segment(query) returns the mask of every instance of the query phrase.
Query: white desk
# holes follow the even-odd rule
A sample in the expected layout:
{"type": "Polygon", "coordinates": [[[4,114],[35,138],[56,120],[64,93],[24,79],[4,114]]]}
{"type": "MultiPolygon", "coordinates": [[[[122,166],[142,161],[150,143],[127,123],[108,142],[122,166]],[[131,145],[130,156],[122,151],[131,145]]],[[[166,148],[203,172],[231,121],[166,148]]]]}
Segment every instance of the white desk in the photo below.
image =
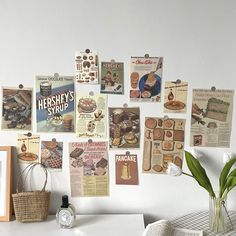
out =
{"type": "Polygon", "coordinates": [[[136,214],[112,215],[109,214],[105,215],[77,215],[76,222],[75,226],[70,229],[60,229],[56,223],[55,215],[50,215],[47,221],[42,222],[26,223],[21,223],[16,221],[6,222],[0,222],[0,235],[3,236],[141,236],[144,230],[144,222],[142,214],[136,214]]]}

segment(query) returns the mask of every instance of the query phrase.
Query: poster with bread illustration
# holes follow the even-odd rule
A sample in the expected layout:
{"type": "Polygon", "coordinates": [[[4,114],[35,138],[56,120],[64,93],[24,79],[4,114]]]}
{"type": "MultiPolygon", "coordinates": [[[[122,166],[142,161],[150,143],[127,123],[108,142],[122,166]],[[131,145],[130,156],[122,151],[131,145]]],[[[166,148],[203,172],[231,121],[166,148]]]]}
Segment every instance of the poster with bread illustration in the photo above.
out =
{"type": "Polygon", "coordinates": [[[160,102],[161,100],[162,73],[163,67],[163,58],[161,57],[131,57],[131,61],[130,84],[130,101],[139,102],[160,102]]]}
{"type": "Polygon", "coordinates": [[[83,52],[75,52],[75,69],[76,79],[76,83],[83,84],[98,84],[99,82],[98,77],[99,79],[98,70],[98,56],[97,54],[92,52],[88,49],[87,49],[83,52]]]}
{"type": "Polygon", "coordinates": [[[49,133],[60,132],[65,133],[74,132],[74,128],[75,124],[74,119],[74,76],[60,76],[56,74],[52,76],[36,76],[36,114],[37,128],[37,132],[45,132],[49,133]]]}
{"type": "Polygon", "coordinates": [[[17,158],[20,163],[38,163],[41,161],[40,158],[39,154],[40,144],[40,136],[38,135],[33,135],[30,133],[28,134],[18,134],[17,141],[17,158]]]}
{"type": "Polygon", "coordinates": [[[169,163],[171,162],[182,168],[183,153],[184,147],[185,121],[185,119],[166,118],[168,119],[153,117],[145,117],[144,140],[143,165],[143,172],[148,173],[165,174],[169,163]]]}
{"type": "Polygon", "coordinates": [[[109,143],[110,149],[114,149],[139,148],[140,144],[140,113],[139,108],[129,108],[118,107],[114,108],[109,108],[109,143]]]}
{"type": "Polygon", "coordinates": [[[55,140],[57,139],[53,139],[52,141],[41,141],[41,163],[43,164],[48,168],[52,170],[62,170],[62,166],[63,150],[63,142],[59,142],[55,140]]]}
{"type": "Polygon", "coordinates": [[[191,116],[191,127],[190,142],[190,146],[215,147],[230,147],[231,130],[232,124],[233,102],[234,90],[219,90],[214,88],[210,89],[193,89],[193,94],[191,116]]]}
{"type": "Polygon", "coordinates": [[[124,92],[124,63],[111,61],[112,62],[102,62],[101,65],[101,88],[100,92],[106,94],[123,94],[124,92]]]}
{"type": "Polygon", "coordinates": [[[173,113],[186,113],[187,96],[188,84],[187,82],[183,82],[179,80],[175,80],[177,81],[167,81],[165,82],[164,91],[164,112],[173,113]]]}
{"type": "Polygon", "coordinates": [[[86,196],[107,196],[109,193],[109,182],[108,175],[109,177],[108,166],[108,146],[107,142],[93,142],[75,142],[69,143],[70,169],[71,197],[86,196]]]}
{"type": "Polygon", "coordinates": [[[107,95],[84,95],[80,93],[78,95],[77,93],[76,114],[76,131],[77,137],[86,138],[106,138],[107,124],[107,95]]]}
{"type": "Polygon", "coordinates": [[[11,88],[3,87],[2,90],[2,124],[1,126],[2,130],[20,130],[24,131],[28,130],[28,131],[32,130],[32,89],[28,89],[24,88],[23,89],[15,88],[11,88]]]}
{"type": "Polygon", "coordinates": [[[135,154],[131,154],[128,152],[125,154],[117,154],[115,155],[116,175],[116,184],[127,185],[138,185],[138,174],[137,155],[135,154]]]}

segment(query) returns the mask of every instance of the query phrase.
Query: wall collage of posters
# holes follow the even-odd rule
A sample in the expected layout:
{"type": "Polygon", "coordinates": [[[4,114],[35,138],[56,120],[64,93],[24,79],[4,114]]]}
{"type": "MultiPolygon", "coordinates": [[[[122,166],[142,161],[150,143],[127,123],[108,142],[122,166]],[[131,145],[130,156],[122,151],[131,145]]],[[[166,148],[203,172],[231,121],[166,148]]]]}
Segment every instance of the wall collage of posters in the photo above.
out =
{"type": "MultiPolygon", "coordinates": [[[[75,133],[77,138],[87,138],[88,141],[69,142],[69,157],[71,190],[71,197],[86,196],[104,196],[109,195],[109,149],[120,152],[114,155],[116,184],[125,185],[138,185],[138,156],[130,151],[139,149],[141,145],[141,137],[143,132],[143,156],[142,173],[148,173],[165,174],[170,161],[182,168],[186,117],[179,118],[171,117],[145,117],[144,124],[140,124],[140,106],[124,107],[108,107],[108,95],[124,95],[124,63],[112,60],[99,63],[98,55],[87,49],[83,52],[76,52],[74,60],[75,66],[75,76],[59,76],[58,74],[46,76],[36,76],[35,91],[35,96],[33,96],[33,88],[15,87],[2,87],[2,109],[1,130],[23,131],[18,135],[17,142],[17,156],[20,163],[42,162],[50,170],[62,171],[63,163],[63,152],[64,146],[63,142],[54,138],[50,140],[45,139],[41,140],[39,133],[52,133],[60,139],[60,134],[75,133]],[[100,94],[82,93],[75,91],[82,84],[94,84],[100,86],[100,94]],[[35,97],[36,107],[36,133],[32,135],[29,131],[33,131],[33,97],[35,97]]],[[[191,124],[190,137],[190,146],[213,147],[229,147],[230,143],[233,108],[233,100],[234,90],[197,89],[193,89],[192,94],[191,124]]],[[[162,82],[163,57],[143,57],[131,57],[130,64],[129,87],[129,98],[131,102],[150,102],[159,104],[163,99],[163,109],[164,113],[180,114],[185,115],[187,110],[187,104],[188,82],[179,80],[162,82]]]]}

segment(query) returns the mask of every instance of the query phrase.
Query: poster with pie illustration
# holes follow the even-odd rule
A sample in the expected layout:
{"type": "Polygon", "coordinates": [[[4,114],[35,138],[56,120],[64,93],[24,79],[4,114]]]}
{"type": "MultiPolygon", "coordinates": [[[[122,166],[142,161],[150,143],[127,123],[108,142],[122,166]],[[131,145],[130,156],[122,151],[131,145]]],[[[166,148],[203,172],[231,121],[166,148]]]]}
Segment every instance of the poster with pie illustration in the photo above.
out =
{"type": "Polygon", "coordinates": [[[164,112],[173,113],[186,113],[187,96],[188,84],[187,82],[183,82],[178,80],[176,81],[167,81],[165,82],[164,93],[164,112]]]}
{"type": "Polygon", "coordinates": [[[124,63],[118,62],[102,62],[101,65],[101,93],[110,94],[123,94],[124,92],[124,63]]]}
{"type": "Polygon", "coordinates": [[[116,108],[109,108],[109,145],[111,149],[114,149],[139,148],[140,144],[140,113],[139,108],[127,108],[120,107],[116,108]]]}
{"type": "Polygon", "coordinates": [[[107,142],[91,142],[75,142],[69,143],[70,169],[71,197],[86,196],[107,196],[109,193],[109,182],[108,175],[109,177],[108,166],[108,146],[107,142]]]}
{"type": "Polygon", "coordinates": [[[62,166],[63,148],[63,142],[59,142],[53,139],[52,141],[42,141],[41,144],[41,163],[45,165],[47,169],[48,168],[54,170],[62,170],[62,166]]]}
{"type": "Polygon", "coordinates": [[[169,163],[171,162],[182,168],[183,153],[184,147],[185,119],[179,119],[169,118],[167,119],[152,117],[145,118],[144,141],[143,164],[143,172],[148,173],[154,173],[165,174],[169,163]]]}
{"type": "Polygon", "coordinates": [[[107,122],[107,95],[96,95],[92,96],[88,95],[83,95],[79,93],[77,96],[76,113],[76,120],[77,122],[76,133],[78,137],[89,138],[106,138],[107,122]]]}
{"type": "Polygon", "coordinates": [[[74,76],[62,76],[57,75],[53,76],[36,76],[36,110],[37,132],[73,132],[74,132],[74,76]]]}
{"type": "Polygon", "coordinates": [[[76,79],[76,83],[87,84],[98,84],[99,80],[97,79],[99,78],[98,71],[98,56],[97,54],[90,51],[91,50],[87,50],[84,52],[75,52],[75,69],[76,79]]]}
{"type": "Polygon", "coordinates": [[[137,155],[135,154],[125,153],[127,154],[117,154],[115,155],[116,175],[116,184],[131,185],[137,185],[138,183],[138,170],[137,159],[137,155]]]}
{"type": "Polygon", "coordinates": [[[163,58],[161,57],[131,57],[131,62],[130,85],[130,101],[141,102],[160,102],[161,100],[162,73],[163,67],[163,58]]]}
{"type": "Polygon", "coordinates": [[[193,89],[192,109],[191,114],[191,125],[190,146],[216,147],[230,147],[230,141],[232,124],[233,102],[234,90],[220,90],[198,89],[193,89]]]}
{"type": "Polygon", "coordinates": [[[24,88],[25,89],[13,88],[3,88],[2,91],[2,127],[1,125],[2,130],[28,130],[28,131],[32,130],[32,89],[28,89],[24,88]]]}
{"type": "Polygon", "coordinates": [[[27,134],[18,134],[17,143],[17,157],[19,162],[24,163],[36,163],[40,162],[39,150],[40,146],[40,136],[38,135],[31,135],[31,136],[27,134]]]}

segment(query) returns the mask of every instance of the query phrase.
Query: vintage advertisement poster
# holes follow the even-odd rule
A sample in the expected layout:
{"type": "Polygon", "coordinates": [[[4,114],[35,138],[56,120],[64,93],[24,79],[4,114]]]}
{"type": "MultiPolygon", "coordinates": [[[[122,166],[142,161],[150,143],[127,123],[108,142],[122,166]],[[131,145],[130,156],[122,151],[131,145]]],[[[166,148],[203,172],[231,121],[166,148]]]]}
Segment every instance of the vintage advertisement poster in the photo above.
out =
{"type": "Polygon", "coordinates": [[[183,153],[184,147],[185,119],[179,119],[169,118],[165,119],[161,118],[147,117],[145,120],[144,141],[143,164],[143,172],[148,173],[158,173],[162,174],[166,173],[167,168],[169,163],[171,162],[182,168],[183,153]]]}
{"type": "Polygon", "coordinates": [[[40,162],[39,150],[40,146],[40,136],[38,135],[20,134],[18,134],[17,143],[17,157],[19,162],[24,163],[36,163],[40,162]]]}
{"type": "Polygon", "coordinates": [[[54,139],[51,141],[42,141],[41,144],[41,163],[45,165],[47,169],[48,168],[54,170],[61,170],[62,168],[63,149],[63,142],[59,142],[54,139]]]}
{"type": "Polygon", "coordinates": [[[109,146],[111,149],[115,149],[120,148],[120,149],[133,148],[139,148],[140,144],[140,113],[139,108],[125,108],[121,107],[119,108],[109,108],[109,146]]]}
{"type": "Polygon", "coordinates": [[[163,63],[163,58],[161,57],[131,57],[131,63],[130,86],[130,101],[143,102],[143,101],[148,102],[160,102],[161,100],[162,73],[163,63]]]}
{"type": "Polygon", "coordinates": [[[108,163],[108,150],[107,142],[73,142],[69,143],[70,163],[70,171],[71,193],[71,197],[86,196],[106,196],[109,194],[108,163]]]}
{"type": "Polygon", "coordinates": [[[177,81],[179,80],[175,81],[167,81],[165,82],[164,93],[164,112],[173,113],[186,113],[187,96],[188,84],[187,82],[177,81]]]}
{"type": "Polygon", "coordinates": [[[76,122],[77,126],[76,129],[76,133],[78,137],[89,138],[106,138],[107,122],[107,95],[96,95],[92,96],[88,95],[77,94],[76,115],[76,122]]]}
{"type": "Polygon", "coordinates": [[[126,154],[117,154],[115,155],[116,175],[116,184],[127,185],[138,185],[138,174],[137,155],[135,154],[131,154],[127,152],[126,154]]]}
{"type": "Polygon", "coordinates": [[[37,132],[74,132],[74,78],[73,76],[36,76],[36,112],[37,128],[37,132]]]}
{"type": "Polygon", "coordinates": [[[101,65],[101,93],[112,94],[123,94],[124,92],[124,63],[118,62],[102,62],[101,65]]]}
{"type": "Polygon", "coordinates": [[[99,78],[98,71],[98,55],[95,53],[93,53],[88,50],[84,51],[86,52],[75,52],[75,63],[76,81],[77,83],[88,84],[98,84],[99,80],[97,79],[99,78]]]}
{"type": "Polygon", "coordinates": [[[216,147],[230,147],[230,140],[232,123],[233,101],[234,90],[217,90],[197,89],[193,89],[192,111],[191,116],[191,125],[190,146],[216,147]]]}
{"type": "Polygon", "coordinates": [[[2,125],[2,130],[28,130],[28,131],[32,130],[32,89],[7,88],[3,88],[2,91],[2,125]]]}

